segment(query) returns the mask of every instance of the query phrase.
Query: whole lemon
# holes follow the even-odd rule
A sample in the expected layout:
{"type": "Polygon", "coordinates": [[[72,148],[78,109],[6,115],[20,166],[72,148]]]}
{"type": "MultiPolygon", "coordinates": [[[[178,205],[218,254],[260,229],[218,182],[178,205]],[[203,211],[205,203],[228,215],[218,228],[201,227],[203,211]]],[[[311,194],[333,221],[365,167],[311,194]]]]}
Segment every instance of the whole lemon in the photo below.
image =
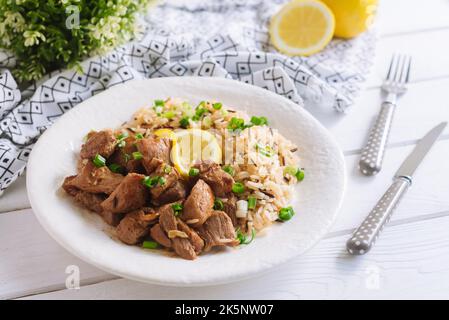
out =
{"type": "Polygon", "coordinates": [[[333,11],[336,23],[334,36],[343,38],[352,38],[362,33],[372,24],[377,10],[378,0],[320,0],[323,2],[333,11]]]}

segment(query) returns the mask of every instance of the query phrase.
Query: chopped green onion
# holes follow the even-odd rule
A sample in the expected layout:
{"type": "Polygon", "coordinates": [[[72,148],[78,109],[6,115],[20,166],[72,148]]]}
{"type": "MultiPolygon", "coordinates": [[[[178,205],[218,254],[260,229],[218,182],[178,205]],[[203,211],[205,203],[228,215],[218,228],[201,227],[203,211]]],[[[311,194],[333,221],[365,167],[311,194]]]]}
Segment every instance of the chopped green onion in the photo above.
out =
{"type": "Polygon", "coordinates": [[[250,120],[251,123],[257,126],[261,126],[269,124],[268,123],[268,121],[266,117],[260,117],[252,116],[250,120]]]}
{"type": "Polygon", "coordinates": [[[119,143],[118,141],[117,145],[119,148],[124,148],[126,145],[126,141],[124,140],[119,140],[119,143]]]}
{"type": "Polygon", "coordinates": [[[183,205],[179,203],[176,203],[171,206],[174,212],[175,217],[176,216],[178,216],[182,213],[183,207],[183,205]]]}
{"type": "Polygon", "coordinates": [[[237,131],[245,129],[245,126],[244,119],[235,117],[232,117],[227,126],[228,130],[233,131],[237,131]]]}
{"type": "Polygon", "coordinates": [[[285,207],[280,209],[279,214],[279,219],[282,221],[287,221],[291,219],[294,215],[295,213],[292,207],[290,205],[289,207],[285,207]]]}
{"type": "Polygon", "coordinates": [[[264,146],[258,143],[257,143],[255,147],[256,151],[257,151],[261,154],[266,157],[271,157],[274,155],[274,151],[273,148],[268,145],[264,146]]]}
{"type": "Polygon", "coordinates": [[[159,183],[160,177],[158,176],[151,177],[147,176],[143,179],[142,183],[149,188],[153,188],[154,187],[159,183]]]}
{"type": "Polygon", "coordinates": [[[130,134],[126,131],[124,131],[116,137],[118,140],[122,140],[128,137],[129,135],[130,134]]]}
{"type": "Polygon", "coordinates": [[[133,159],[136,160],[141,160],[143,157],[142,153],[141,153],[137,151],[135,152],[133,152],[132,155],[133,159]]]}
{"type": "Polygon", "coordinates": [[[172,167],[168,165],[167,164],[164,168],[164,170],[163,170],[165,174],[170,174],[172,171],[172,167]]]}
{"type": "Polygon", "coordinates": [[[212,105],[213,109],[218,110],[220,110],[222,107],[222,103],[218,102],[213,104],[212,105]]]}
{"type": "Polygon", "coordinates": [[[290,174],[288,175],[295,176],[298,170],[296,167],[290,166],[288,166],[284,168],[283,173],[285,175],[290,174]]]}
{"type": "Polygon", "coordinates": [[[188,117],[184,117],[180,119],[180,125],[182,128],[186,128],[185,129],[189,127],[190,123],[190,122],[188,117]]]}
{"type": "Polygon", "coordinates": [[[102,167],[106,165],[106,159],[102,156],[100,154],[96,154],[93,160],[94,165],[97,167],[102,167]]]}
{"type": "Polygon", "coordinates": [[[239,182],[235,182],[237,183],[234,183],[232,187],[232,191],[237,194],[242,194],[245,190],[245,188],[243,184],[239,182]]]}
{"type": "Polygon", "coordinates": [[[153,241],[145,241],[142,243],[142,247],[146,249],[155,249],[159,247],[159,244],[157,242],[153,241]]]}
{"type": "Polygon", "coordinates": [[[296,178],[299,183],[301,181],[304,180],[305,174],[303,170],[302,169],[298,169],[298,170],[295,175],[296,178]]]}
{"type": "Polygon", "coordinates": [[[224,166],[222,168],[223,172],[224,171],[232,176],[234,176],[235,172],[234,168],[232,166],[228,165],[224,166]]]}
{"type": "Polygon", "coordinates": [[[253,196],[249,196],[248,199],[248,209],[255,209],[257,201],[257,199],[253,196]]]}
{"type": "Polygon", "coordinates": [[[162,186],[166,184],[166,179],[163,177],[159,177],[158,182],[160,186],[162,186]]]}
{"type": "Polygon", "coordinates": [[[236,239],[239,240],[240,244],[244,244],[247,245],[251,243],[254,240],[256,233],[254,228],[253,227],[251,233],[251,237],[248,241],[247,235],[245,234],[238,228],[236,231],[236,239]]]}
{"type": "Polygon", "coordinates": [[[121,173],[123,169],[119,164],[113,163],[108,166],[111,171],[115,173],[121,173]]]}
{"type": "Polygon", "coordinates": [[[164,100],[155,100],[154,103],[155,106],[162,106],[162,108],[165,104],[164,100]]]}
{"type": "Polygon", "coordinates": [[[219,210],[219,211],[223,210],[224,206],[224,204],[222,200],[218,198],[217,197],[214,201],[214,204],[213,209],[215,210],[219,210]]]}
{"type": "Polygon", "coordinates": [[[188,175],[191,177],[194,177],[199,175],[199,169],[195,168],[190,168],[188,175]]]}
{"type": "Polygon", "coordinates": [[[175,117],[175,115],[174,111],[168,111],[164,113],[163,112],[162,117],[169,119],[171,119],[175,117]]]}
{"type": "Polygon", "coordinates": [[[144,138],[143,134],[142,133],[138,133],[135,135],[135,139],[139,140],[144,138]]]}

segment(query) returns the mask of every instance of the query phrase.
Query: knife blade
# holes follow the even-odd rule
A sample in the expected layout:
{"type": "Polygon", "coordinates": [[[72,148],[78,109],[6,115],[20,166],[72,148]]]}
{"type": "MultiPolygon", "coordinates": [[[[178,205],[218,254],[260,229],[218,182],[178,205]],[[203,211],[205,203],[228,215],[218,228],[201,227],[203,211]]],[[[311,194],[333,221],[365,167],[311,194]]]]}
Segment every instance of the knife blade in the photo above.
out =
{"type": "Polygon", "coordinates": [[[390,219],[392,214],[403,196],[411,185],[413,175],[416,170],[437,140],[447,125],[447,122],[443,122],[431,130],[419,141],[414,149],[403,162],[394,177],[394,181],[362,223],[356,230],[347,242],[346,246],[349,253],[353,255],[362,255],[366,253],[371,249],[385,225],[390,219]]]}
{"type": "Polygon", "coordinates": [[[407,177],[410,179],[412,179],[414,173],[430,150],[447,125],[447,122],[443,122],[438,125],[429,131],[418,143],[414,149],[403,162],[402,164],[396,173],[395,177],[407,177]]]}

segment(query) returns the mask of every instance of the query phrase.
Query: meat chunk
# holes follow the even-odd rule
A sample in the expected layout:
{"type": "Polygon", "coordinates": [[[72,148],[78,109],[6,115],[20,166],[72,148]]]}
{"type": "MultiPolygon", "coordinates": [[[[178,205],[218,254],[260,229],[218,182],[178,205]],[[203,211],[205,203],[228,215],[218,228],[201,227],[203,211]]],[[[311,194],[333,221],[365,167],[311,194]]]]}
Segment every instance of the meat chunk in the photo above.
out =
{"type": "Polygon", "coordinates": [[[73,176],[69,176],[65,178],[63,183],[62,186],[65,192],[72,196],[74,196],[78,193],[79,189],[77,187],[73,186],[72,181],[78,176],[74,175],[73,176]]]}
{"type": "Polygon", "coordinates": [[[136,136],[130,134],[127,138],[123,140],[124,142],[124,146],[115,148],[117,149],[114,152],[108,160],[109,163],[114,163],[119,165],[128,173],[132,172],[139,173],[145,173],[141,160],[137,160],[132,157],[133,152],[137,152],[136,142],[139,140],[134,137],[136,136]]]}
{"type": "Polygon", "coordinates": [[[136,144],[138,151],[143,155],[142,164],[149,175],[157,168],[156,163],[152,162],[153,158],[158,159],[166,163],[169,163],[170,157],[170,140],[165,138],[150,138],[139,139],[136,144]]]}
{"type": "Polygon", "coordinates": [[[89,159],[93,158],[97,153],[106,158],[107,158],[114,152],[116,144],[116,139],[114,135],[112,130],[108,129],[109,130],[104,130],[97,132],[93,132],[89,133],[87,137],[87,141],[82,145],[80,153],[80,157],[83,159],[89,159]]]}
{"type": "Polygon", "coordinates": [[[172,204],[168,204],[161,207],[156,211],[160,214],[159,222],[163,231],[167,234],[171,241],[172,247],[177,254],[181,257],[185,259],[192,260],[196,259],[197,256],[202,248],[199,241],[203,241],[198,239],[198,235],[191,229],[187,225],[183,224],[179,227],[177,223],[181,221],[175,217],[172,207],[171,208],[172,204]],[[178,234],[170,237],[170,234],[174,232],[178,234]]]}
{"type": "Polygon", "coordinates": [[[158,183],[150,189],[150,191],[152,198],[156,202],[158,202],[158,198],[166,191],[176,184],[180,177],[178,173],[174,168],[167,164],[159,160],[155,160],[159,162],[159,164],[155,170],[150,176],[151,178],[158,177],[163,179],[163,183],[158,183]]]}
{"type": "Polygon", "coordinates": [[[212,214],[201,227],[197,229],[198,233],[205,243],[204,251],[209,251],[212,247],[219,246],[236,246],[239,244],[239,240],[236,239],[236,235],[235,230],[232,224],[231,218],[223,211],[213,211],[212,214]]]}
{"type": "Polygon", "coordinates": [[[232,187],[234,183],[234,180],[232,176],[226,172],[222,170],[221,166],[211,161],[203,161],[193,166],[200,171],[199,175],[200,179],[203,179],[206,183],[210,185],[215,195],[219,197],[224,197],[232,191],[232,187]]]}
{"type": "Polygon", "coordinates": [[[103,211],[99,213],[101,214],[100,215],[106,223],[112,226],[116,227],[124,217],[125,215],[124,213],[120,213],[107,211],[103,211]]]}
{"type": "Polygon", "coordinates": [[[136,244],[142,240],[148,233],[151,225],[157,221],[158,214],[151,208],[143,208],[136,211],[129,213],[121,220],[116,229],[118,238],[123,242],[130,245],[136,244]]]}
{"type": "Polygon", "coordinates": [[[168,203],[174,202],[185,199],[187,191],[185,186],[181,181],[177,181],[174,185],[162,193],[160,195],[157,199],[152,198],[152,203],[157,206],[159,206],[168,203]]]}
{"type": "Polygon", "coordinates": [[[155,224],[150,230],[150,234],[151,238],[163,246],[167,248],[171,248],[172,246],[171,240],[169,239],[162,229],[159,223],[157,224],[155,224]]]}
{"type": "Polygon", "coordinates": [[[81,170],[77,176],[73,177],[74,176],[68,177],[64,182],[63,187],[69,194],[71,189],[77,189],[92,193],[102,193],[111,194],[117,187],[121,183],[124,178],[122,175],[111,172],[106,166],[98,168],[91,162],[93,161],[88,161],[81,170]]]}
{"type": "Polygon", "coordinates": [[[101,205],[105,211],[116,213],[124,213],[141,208],[146,204],[148,197],[148,192],[146,188],[142,183],[144,176],[139,174],[133,173],[129,173],[123,180],[120,184],[101,205]]]}
{"type": "Polygon", "coordinates": [[[226,200],[225,198],[223,211],[231,218],[232,223],[234,227],[237,227],[238,223],[238,218],[236,217],[237,205],[237,198],[235,195],[231,194],[226,200]]]}
{"type": "Polygon", "coordinates": [[[101,204],[106,198],[107,197],[103,194],[96,194],[90,193],[83,191],[79,191],[75,194],[74,199],[75,201],[80,204],[84,207],[88,209],[97,213],[101,213],[103,210],[101,206],[101,204]]]}
{"type": "Polygon", "coordinates": [[[204,242],[202,238],[191,228],[185,223],[181,220],[179,219],[177,220],[178,224],[177,226],[179,230],[185,233],[186,233],[190,241],[193,246],[196,253],[198,254],[203,250],[204,246],[204,242]]]}
{"type": "Polygon", "coordinates": [[[181,218],[187,222],[195,228],[201,226],[207,219],[211,215],[214,202],[214,197],[211,189],[207,183],[200,179],[193,187],[190,194],[184,203],[184,209],[181,218]]]}

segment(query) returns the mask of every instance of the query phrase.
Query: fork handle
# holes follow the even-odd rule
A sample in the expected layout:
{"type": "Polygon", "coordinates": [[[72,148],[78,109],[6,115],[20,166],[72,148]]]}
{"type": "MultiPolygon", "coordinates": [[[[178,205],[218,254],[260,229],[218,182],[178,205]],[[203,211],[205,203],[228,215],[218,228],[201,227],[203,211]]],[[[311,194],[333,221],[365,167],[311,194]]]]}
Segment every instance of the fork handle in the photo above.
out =
{"type": "Polygon", "coordinates": [[[349,253],[353,255],[362,255],[366,253],[370,250],[377,239],[384,226],[388,223],[395,208],[411,184],[411,179],[407,177],[398,177],[389,188],[369,214],[347,242],[346,246],[349,253]]]}
{"type": "Polygon", "coordinates": [[[359,163],[359,169],[364,175],[371,176],[377,174],[381,169],[386,146],[392,122],[394,110],[395,110],[395,104],[388,102],[383,102],[378,116],[375,123],[370,132],[367,143],[362,151],[361,157],[359,163]]]}

